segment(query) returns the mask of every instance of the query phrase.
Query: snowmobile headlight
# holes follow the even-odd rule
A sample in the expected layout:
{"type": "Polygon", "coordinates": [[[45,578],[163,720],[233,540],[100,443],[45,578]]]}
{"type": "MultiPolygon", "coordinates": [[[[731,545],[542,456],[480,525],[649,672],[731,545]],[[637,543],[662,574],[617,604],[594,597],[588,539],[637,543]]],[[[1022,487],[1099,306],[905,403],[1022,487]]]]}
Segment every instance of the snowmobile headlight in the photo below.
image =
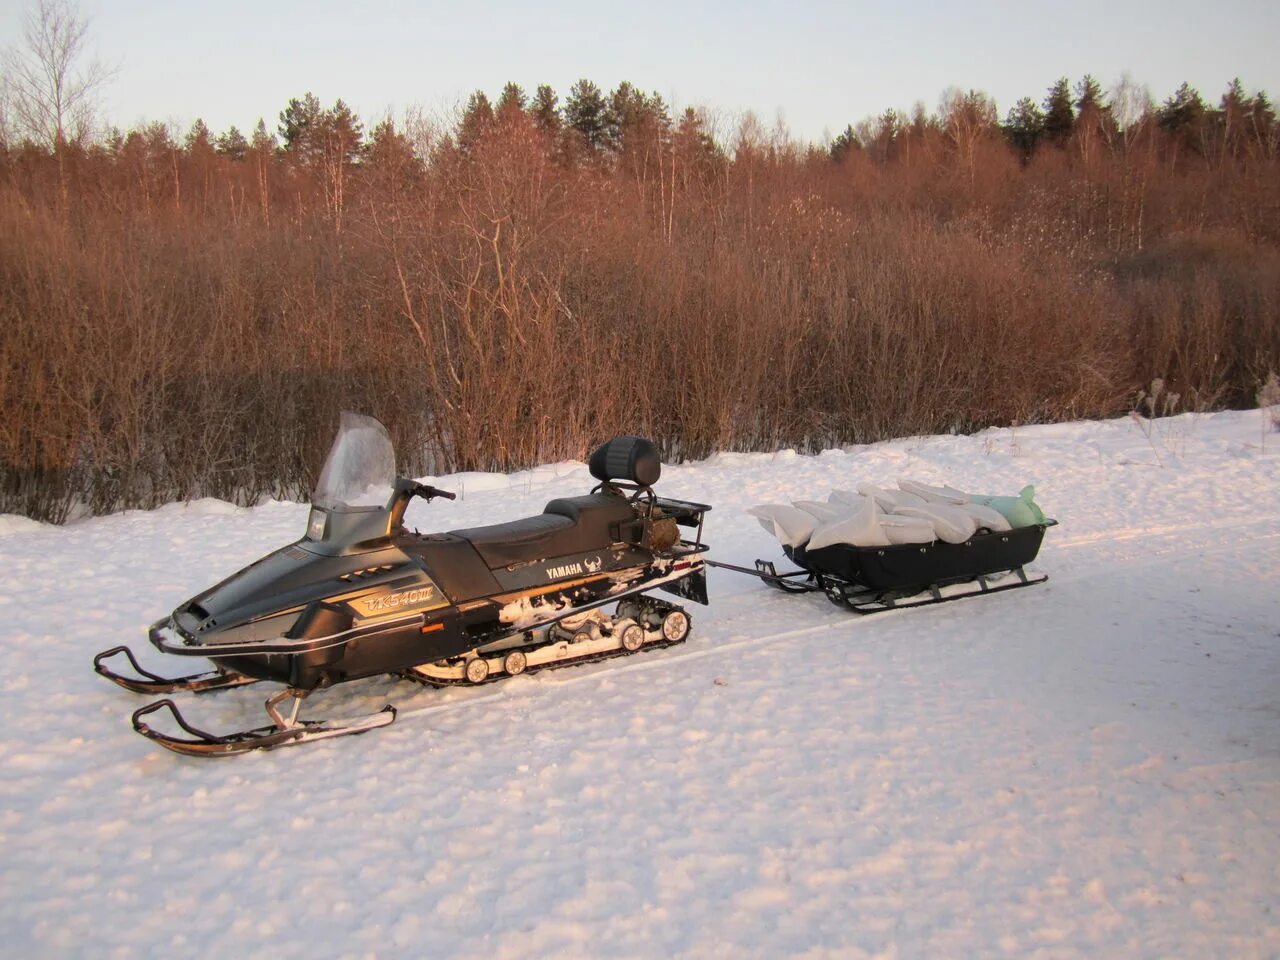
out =
{"type": "Polygon", "coordinates": [[[327,514],[324,510],[312,506],[309,518],[307,532],[307,538],[314,541],[322,541],[324,538],[327,520],[327,514]]]}

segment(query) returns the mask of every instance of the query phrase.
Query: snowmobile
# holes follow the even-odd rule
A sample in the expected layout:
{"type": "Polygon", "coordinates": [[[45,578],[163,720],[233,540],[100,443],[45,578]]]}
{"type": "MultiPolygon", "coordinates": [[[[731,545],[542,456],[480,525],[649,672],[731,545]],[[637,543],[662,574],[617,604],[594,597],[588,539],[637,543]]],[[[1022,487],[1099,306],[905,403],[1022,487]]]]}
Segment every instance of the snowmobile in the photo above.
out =
{"type": "Polygon", "coordinates": [[[168,678],[145,669],[125,645],[103,651],[94,658],[95,672],[132,691],[151,694],[212,691],[269,680],[284,688],[265,702],[271,725],[226,735],[213,735],[189,724],[172,699],[160,699],[133,712],[134,730],[170,750],[193,755],[225,755],[362,732],[394,722],[395,707],[352,720],[300,720],[300,705],[315,690],[375,675],[397,674],[429,684],[480,683],[550,667],[626,654],[685,641],[692,621],[684,607],[649,594],[657,589],[696,603],[707,604],[703,534],[705,504],[659,497],[652,490],[662,471],[657,451],[647,439],[627,436],[608,441],[591,455],[588,466],[598,484],[586,495],[551,500],[540,515],[493,525],[424,534],[404,527],[405,512],[413,498],[454,500],[451,492],[396,475],[391,439],[381,422],[346,412],[314,493],[305,534],[180,605],[148,630],[150,642],[164,654],[212,660],[213,671],[168,678]],[[164,710],[186,736],[160,732],[145,719],[164,710]],[[132,672],[118,673],[107,661],[126,659],[132,672]]]}

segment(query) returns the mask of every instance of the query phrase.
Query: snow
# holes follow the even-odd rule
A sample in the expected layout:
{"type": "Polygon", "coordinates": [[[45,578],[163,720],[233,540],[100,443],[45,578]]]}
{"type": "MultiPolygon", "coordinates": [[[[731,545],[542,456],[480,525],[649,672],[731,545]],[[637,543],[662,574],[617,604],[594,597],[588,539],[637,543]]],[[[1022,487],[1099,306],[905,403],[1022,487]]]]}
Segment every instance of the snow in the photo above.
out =
{"type": "MultiPolygon", "coordinates": [[[[1132,421],[1090,422],[907,440],[810,456],[733,454],[665,468],[660,493],[713,503],[705,531],[716,558],[738,564],[781,554],[744,508],[904,477],[969,489],[1013,492],[1034,482],[1038,501],[1056,519],[1037,563],[1048,584],[948,605],[857,618],[816,597],[787,597],[727,570],[710,573],[711,607],[694,606],[688,643],[617,660],[445,692],[382,678],[318,693],[305,704],[308,716],[353,716],[397,703],[397,723],[366,735],[226,760],[181,759],[132,733],[126,717],[145,700],[94,677],[89,660],[97,650],[127,642],[154,668],[144,628],[182,600],[303,531],[308,508],[279,501],[244,510],[203,502],[52,527],[0,517],[0,644],[7,655],[0,677],[0,956],[562,957],[1277,956],[1280,940],[1280,438],[1262,439],[1257,411],[1156,421],[1149,436],[1132,421]]],[[[558,465],[506,479],[466,477],[466,500],[413,505],[409,524],[448,529],[515,518],[591,484],[580,465],[558,465]]],[[[219,731],[260,725],[262,687],[178,697],[196,725],[219,731]]]]}

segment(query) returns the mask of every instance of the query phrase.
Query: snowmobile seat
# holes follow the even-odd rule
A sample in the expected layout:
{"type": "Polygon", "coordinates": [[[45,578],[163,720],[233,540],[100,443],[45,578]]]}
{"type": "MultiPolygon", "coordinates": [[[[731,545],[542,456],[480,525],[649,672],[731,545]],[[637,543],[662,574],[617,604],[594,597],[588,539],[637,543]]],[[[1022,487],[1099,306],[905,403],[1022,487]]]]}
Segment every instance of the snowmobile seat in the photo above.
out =
{"type": "Polygon", "coordinates": [[[636,520],[635,510],[626,498],[615,494],[598,493],[582,496],[556,499],[549,502],[544,509],[544,515],[554,515],[568,517],[581,532],[584,545],[581,549],[586,550],[607,546],[621,539],[619,526],[636,520]]]}
{"type": "Polygon", "coordinates": [[[510,522],[448,532],[470,542],[490,569],[606,548],[615,541],[617,524],[634,519],[634,512],[626,498],[606,493],[552,500],[542,514],[510,522]]]}

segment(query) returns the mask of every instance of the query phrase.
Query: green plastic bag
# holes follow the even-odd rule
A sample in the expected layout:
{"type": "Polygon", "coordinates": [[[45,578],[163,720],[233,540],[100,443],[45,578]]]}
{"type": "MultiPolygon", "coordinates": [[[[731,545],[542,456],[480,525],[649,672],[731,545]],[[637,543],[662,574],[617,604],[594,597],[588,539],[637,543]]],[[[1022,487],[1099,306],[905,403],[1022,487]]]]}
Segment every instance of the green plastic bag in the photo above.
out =
{"type": "Polygon", "coordinates": [[[1026,485],[1017,496],[998,496],[970,495],[969,501],[990,507],[1003,515],[1013,528],[1025,527],[1045,523],[1047,517],[1034,501],[1034,485],[1026,485]]]}

